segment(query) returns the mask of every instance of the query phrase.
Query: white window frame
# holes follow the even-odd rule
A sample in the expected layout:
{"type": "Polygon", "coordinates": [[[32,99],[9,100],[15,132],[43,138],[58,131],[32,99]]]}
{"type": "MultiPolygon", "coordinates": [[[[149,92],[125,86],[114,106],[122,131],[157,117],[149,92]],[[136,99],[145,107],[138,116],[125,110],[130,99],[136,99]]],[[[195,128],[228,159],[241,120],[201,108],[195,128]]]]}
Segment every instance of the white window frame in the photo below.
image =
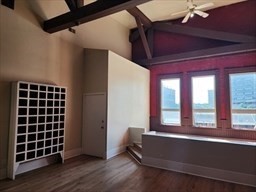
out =
{"type": "Polygon", "coordinates": [[[200,75],[195,75],[191,76],[191,99],[192,119],[192,126],[198,128],[213,128],[213,129],[217,128],[218,123],[217,112],[217,100],[216,95],[217,97],[216,90],[216,75],[214,74],[204,74],[200,75]],[[193,78],[202,77],[210,77],[208,76],[213,76],[214,78],[214,109],[194,109],[193,104],[193,99],[194,101],[193,94],[193,78]],[[195,125],[194,113],[196,112],[201,112],[208,113],[213,112],[215,115],[215,120],[214,118],[215,125],[213,126],[199,126],[195,125]]]}
{"type": "Polygon", "coordinates": [[[181,126],[182,122],[181,122],[182,120],[181,113],[182,115],[181,110],[181,93],[182,95],[181,90],[181,77],[175,76],[169,76],[171,77],[161,78],[160,81],[160,121],[161,125],[172,126],[181,126]],[[166,81],[164,80],[179,80],[179,86],[180,98],[179,109],[172,109],[166,108],[162,108],[162,81],[166,81]],[[179,111],[180,117],[178,125],[177,123],[164,123],[163,120],[163,111],[166,111],[175,112],[179,111]]]}

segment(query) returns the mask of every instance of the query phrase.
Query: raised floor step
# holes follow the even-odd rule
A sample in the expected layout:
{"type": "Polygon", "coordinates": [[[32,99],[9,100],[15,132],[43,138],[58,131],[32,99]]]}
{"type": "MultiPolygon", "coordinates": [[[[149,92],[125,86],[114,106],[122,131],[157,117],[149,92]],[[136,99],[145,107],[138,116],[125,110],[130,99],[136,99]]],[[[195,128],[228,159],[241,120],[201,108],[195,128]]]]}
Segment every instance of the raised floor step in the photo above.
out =
{"type": "Polygon", "coordinates": [[[127,152],[140,164],[141,164],[142,155],[140,151],[134,146],[128,146],[127,148],[127,152]]]}
{"type": "Polygon", "coordinates": [[[142,153],[142,144],[140,143],[134,143],[134,146],[138,152],[142,153]]]}

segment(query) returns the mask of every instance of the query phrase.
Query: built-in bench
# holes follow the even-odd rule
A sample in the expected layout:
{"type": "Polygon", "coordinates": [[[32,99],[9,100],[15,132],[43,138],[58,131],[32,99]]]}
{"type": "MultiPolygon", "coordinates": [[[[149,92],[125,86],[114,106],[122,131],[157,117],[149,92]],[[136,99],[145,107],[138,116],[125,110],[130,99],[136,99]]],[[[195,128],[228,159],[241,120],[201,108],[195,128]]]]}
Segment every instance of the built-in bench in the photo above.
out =
{"type": "Polygon", "coordinates": [[[256,141],[226,138],[219,138],[206,136],[202,136],[179,134],[166,133],[151,131],[152,132],[143,133],[142,138],[142,164],[155,167],[201,176],[221,180],[253,186],[256,186],[256,141]]]}

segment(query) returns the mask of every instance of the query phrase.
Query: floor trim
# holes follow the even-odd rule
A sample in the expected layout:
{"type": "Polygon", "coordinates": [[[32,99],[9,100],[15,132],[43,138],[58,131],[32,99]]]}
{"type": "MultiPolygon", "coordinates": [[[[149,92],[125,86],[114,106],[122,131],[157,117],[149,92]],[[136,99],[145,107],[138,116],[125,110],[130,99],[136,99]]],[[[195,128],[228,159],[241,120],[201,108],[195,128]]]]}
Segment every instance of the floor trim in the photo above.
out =
{"type": "Polygon", "coordinates": [[[121,146],[107,151],[107,155],[106,159],[109,159],[113,157],[126,151],[126,147],[128,146],[124,145],[126,146],[121,146]]]}
{"type": "Polygon", "coordinates": [[[65,151],[64,155],[64,159],[68,159],[73,157],[78,156],[82,154],[82,148],[75,148],[77,149],[73,149],[71,150],[65,151]]]}

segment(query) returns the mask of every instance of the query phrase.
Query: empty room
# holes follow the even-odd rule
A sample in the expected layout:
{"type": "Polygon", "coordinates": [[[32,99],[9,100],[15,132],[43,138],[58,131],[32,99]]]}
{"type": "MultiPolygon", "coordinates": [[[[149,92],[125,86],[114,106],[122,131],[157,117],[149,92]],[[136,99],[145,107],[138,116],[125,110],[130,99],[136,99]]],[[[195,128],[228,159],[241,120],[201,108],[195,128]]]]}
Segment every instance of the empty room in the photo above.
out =
{"type": "Polygon", "coordinates": [[[256,188],[256,0],[250,0],[10,0],[0,0],[0,191],[24,192],[29,191],[45,192],[56,191],[87,191],[146,192],[150,191],[191,192],[254,192],[256,188]]]}

